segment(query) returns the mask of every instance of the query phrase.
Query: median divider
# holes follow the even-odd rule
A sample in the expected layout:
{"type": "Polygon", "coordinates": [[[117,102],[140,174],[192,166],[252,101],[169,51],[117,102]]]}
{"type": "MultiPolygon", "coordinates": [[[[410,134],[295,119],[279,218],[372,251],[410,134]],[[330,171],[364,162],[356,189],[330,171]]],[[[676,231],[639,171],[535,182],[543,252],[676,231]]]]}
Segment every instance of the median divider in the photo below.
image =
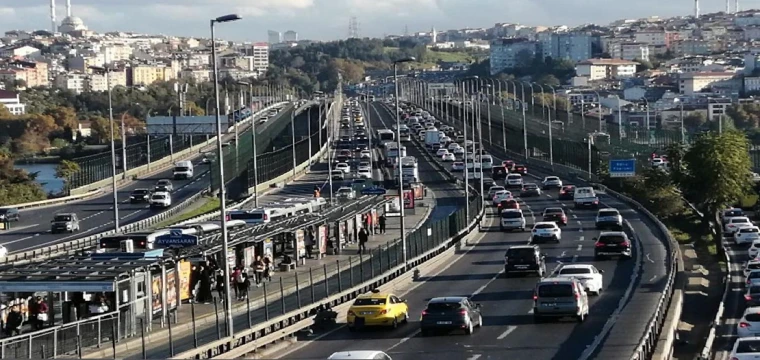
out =
{"type": "Polygon", "coordinates": [[[72,195],[58,198],[39,201],[32,202],[13,205],[10,205],[10,207],[14,207],[20,210],[23,210],[61,204],[84,199],[85,198],[103,193],[102,189],[96,189],[80,194],[72,195]]]}
{"type": "MultiPolygon", "coordinates": [[[[703,360],[712,359],[714,354],[713,348],[717,335],[718,328],[723,325],[723,316],[725,311],[727,299],[731,290],[732,273],[731,264],[731,258],[728,249],[725,248],[725,245],[721,238],[721,250],[727,269],[723,283],[724,288],[722,297],[715,316],[711,324],[707,339],[703,348],[699,354],[698,359],[703,360]]],[[[717,212],[711,220],[715,225],[712,229],[718,229],[718,233],[723,231],[720,220],[720,216],[717,212]]]]}

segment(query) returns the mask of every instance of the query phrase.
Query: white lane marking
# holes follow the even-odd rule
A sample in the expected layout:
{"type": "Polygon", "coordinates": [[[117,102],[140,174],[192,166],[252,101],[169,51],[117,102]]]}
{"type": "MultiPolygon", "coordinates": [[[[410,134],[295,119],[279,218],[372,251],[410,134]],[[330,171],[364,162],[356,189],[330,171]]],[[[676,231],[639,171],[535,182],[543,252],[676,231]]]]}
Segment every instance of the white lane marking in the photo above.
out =
{"type": "Polygon", "coordinates": [[[646,258],[649,262],[654,263],[654,260],[652,260],[649,253],[647,253],[645,257],[646,257],[646,258]]]}
{"type": "Polygon", "coordinates": [[[578,245],[576,251],[582,251],[582,249],[583,245],[578,245]]]}
{"type": "Polygon", "coordinates": [[[584,241],[585,240],[584,236],[580,236],[578,241],[584,241]]]}
{"type": "MultiPolygon", "coordinates": [[[[573,219],[577,219],[577,215],[573,214],[572,217],[573,219]]],[[[580,224],[580,221],[579,222],[580,224]]]]}
{"type": "MultiPolygon", "coordinates": [[[[506,330],[497,337],[497,340],[501,340],[505,338],[511,333],[517,329],[517,327],[515,326],[509,326],[506,330]]],[[[479,355],[478,356],[479,358],[479,355]]]]}
{"type": "MultiPolygon", "coordinates": [[[[582,225],[582,222],[581,221],[577,221],[578,225],[582,225]]],[[[575,217],[575,216],[576,215],[572,216],[575,217]]]]}
{"type": "MultiPolygon", "coordinates": [[[[578,232],[579,231],[581,233],[585,232],[584,231],[584,229],[583,228],[579,228],[578,232]]],[[[583,238],[582,236],[581,239],[583,238]]]]}
{"type": "Polygon", "coordinates": [[[482,355],[480,354],[477,354],[473,355],[466,360],[475,360],[479,359],[482,355]]]}
{"type": "Polygon", "coordinates": [[[11,230],[6,232],[3,232],[4,235],[11,234],[15,233],[14,232],[29,228],[37,226],[41,224],[28,224],[30,225],[26,225],[18,227],[11,227],[11,230]]]}
{"type": "Polygon", "coordinates": [[[560,259],[565,257],[567,252],[568,251],[563,251],[560,255],[559,257],[560,259]]]}
{"type": "Polygon", "coordinates": [[[577,254],[575,255],[574,255],[571,261],[573,263],[577,262],[577,260],[579,256],[577,254]]]}
{"type": "Polygon", "coordinates": [[[534,309],[532,307],[528,312],[528,314],[533,314],[534,313],[534,309]]]}

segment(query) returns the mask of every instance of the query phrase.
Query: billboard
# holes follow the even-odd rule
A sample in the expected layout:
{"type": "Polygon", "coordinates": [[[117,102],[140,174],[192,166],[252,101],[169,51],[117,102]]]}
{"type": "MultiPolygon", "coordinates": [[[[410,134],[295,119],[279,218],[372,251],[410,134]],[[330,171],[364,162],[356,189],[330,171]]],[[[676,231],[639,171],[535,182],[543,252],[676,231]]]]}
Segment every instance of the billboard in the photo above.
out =
{"type": "MultiPolygon", "coordinates": [[[[146,126],[148,134],[158,136],[171,134],[176,135],[216,135],[216,116],[151,116],[146,119],[146,126]]],[[[222,133],[226,133],[230,125],[226,118],[221,120],[222,133]]]]}

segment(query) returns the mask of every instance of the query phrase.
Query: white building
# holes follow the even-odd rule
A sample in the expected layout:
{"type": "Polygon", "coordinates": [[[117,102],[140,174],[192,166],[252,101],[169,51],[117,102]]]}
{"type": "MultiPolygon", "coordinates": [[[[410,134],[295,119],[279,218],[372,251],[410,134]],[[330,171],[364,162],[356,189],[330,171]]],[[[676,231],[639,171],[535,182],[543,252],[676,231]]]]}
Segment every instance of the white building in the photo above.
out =
{"type": "Polygon", "coordinates": [[[297,32],[292,30],[287,30],[283,35],[283,41],[288,42],[297,42],[298,40],[298,34],[297,32]]]}
{"type": "Polygon", "coordinates": [[[587,77],[590,81],[610,79],[623,79],[635,76],[637,63],[632,61],[617,59],[589,59],[579,62],[576,66],[576,72],[578,76],[587,77]]]}
{"type": "Polygon", "coordinates": [[[585,33],[555,33],[543,32],[538,34],[538,40],[541,48],[540,50],[543,57],[551,57],[557,59],[565,59],[577,62],[590,58],[592,55],[592,37],[585,33]]]}
{"type": "Polygon", "coordinates": [[[73,92],[79,94],[86,91],[88,76],[81,72],[70,72],[57,75],[54,81],[54,86],[57,88],[68,90],[73,92]]]}
{"type": "Polygon", "coordinates": [[[189,80],[192,79],[197,83],[207,82],[211,81],[212,77],[212,71],[207,68],[198,67],[194,68],[187,68],[180,71],[180,78],[189,80]]]}
{"type": "Polygon", "coordinates": [[[715,88],[726,89],[729,93],[731,89],[742,87],[740,81],[737,85],[736,73],[728,72],[699,72],[697,73],[685,73],[680,75],[679,80],[679,93],[686,95],[691,95],[711,89],[716,90],[715,88]]]}
{"type": "Polygon", "coordinates": [[[0,58],[26,57],[32,58],[40,55],[40,49],[31,46],[25,45],[11,45],[1,48],[0,49],[0,58]]]}
{"type": "Polygon", "coordinates": [[[107,79],[105,74],[89,74],[85,86],[85,91],[99,92],[108,91],[109,89],[108,85],[110,80],[110,88],[112,89],[118,86],[127,87],[127,72],[123,69],[121,70],[117,70],[111,71],[109,75],[110,79],[107,79]]]}
{"type": "Polygon", "coordinates": [[[0,90],[0,105],[2,105],[9,110],[11,114],[16,115],[20,115],[25,114],[25,107],[26,105],[20,102],[20,95],[17,93],[5,90],[0,90]]]}
{"type": "Polygon", "coordinates": [[[261,42],[248,45],[243,49],[245,56],[250,59],[251,65],[247,70],[252,70],[262,72],[266,72],[269,66],[269,44],[261,42]]]}
{"type": "Polygon", "coordinates": [[[282,42],[282,35],[279,31],[268,30],[267,35],[268,33],[268,43],[271,44],[276,44],[282,42]]]}
{"type": "Polygon", "coordinates": [[[646,44],[652,46],[663,46],[667,45],[666,32],[662,29],[645,29],[634,33],[634,42],[646,44]]]}
{"type": "Polygon", "coordinates": [[[536,56],[537,48],[537,42],[528,40],[524,38],[516,38],[514,39],[499,39],[491,41],[490,46],[490,74],[494,75],[506,69],[514,68],[520,65],[519,62],[526,58],[531,59],[536,56]]]}

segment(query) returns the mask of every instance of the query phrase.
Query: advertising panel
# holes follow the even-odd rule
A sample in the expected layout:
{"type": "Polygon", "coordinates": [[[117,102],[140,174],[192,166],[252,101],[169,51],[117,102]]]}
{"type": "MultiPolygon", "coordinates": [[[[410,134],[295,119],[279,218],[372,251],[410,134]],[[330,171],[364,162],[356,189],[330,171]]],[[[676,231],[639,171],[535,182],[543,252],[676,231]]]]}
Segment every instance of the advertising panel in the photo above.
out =
{"type": "Polygon", "coordinates": [[[274,249],[273,240],[272,238],[265,238],[263,242],[263,255],[266,256],[274,257],[273,254],[274,249]]]}
{"type": "Polygon", "coordinates": [[[192,264],[188,260],[183,260],[179,262],[180,276],[180,297],[181,301],[187,300],[191,298],[191,292],[192,290],[190,286],[192,268],[192,264]]]}
{"type": "Polygon", "coordinates": [[[256,258],[256,255],[255,248],[252,244],[251,246],[245,248],[244,251],[244,257],[243,264],[244,266],[249,267],[253,264],[256,258]]]}
{"type": "Polygon", "coordinates": [[[419,183],[415,183],[411,185],[412,192],[413,191],[414,192],[414,196],[415,200],[423,200],[424,198],[424,186],[419,183]]]}
{"type": "Polygon", "coordinates": [[[178,273],[174,269],[170,269],[172,270],[167,271],[167,283],[166,294],[168,305],[168,309],[173,309],[177,307],[177,277],[178,273]]]}
{"type": "Polygon", "coordinates": [[[162,284],[161,278],[161,274],[154,274],[152,278],[152,290],[151,297],[152,309],[154,314],[160,312],[162,308],[162,293],[163,293],[161,284],[162,284]]]}
{"type": "Polygon", "coordinates": [[[405,190],[404,193],[404,209],[414,209],[415,207],[415,199],[414,192],[411,190],[405,190]]]}
{"type": "Polygon", "coordinates": [[[234,248],[228,248],[227,251],[228,263],[229,269],[227,270],[230,270],[237,265],[236,259],[235,250],[234,248]]]}
{"type": "Polygon", "coordinates": [[[319,250],[320,254],[327,254],[327,246],[328,232],[328,228],[326,225],[322,225],[318,227],[318,232],[319,250]]]}
{"type": "Polygon", "coordinates": [[[304,257],[306,256],[305,241],[305,234],[304,230],[297,230],[295,233],[296,248],[297,252],[298,258],[304,257]]]}
{"type": "Polygon", "coordinates": [[[356,214],[354,219],[356,226],[357,234],[360,229],[365,227],[365,225],[363,221],[363,217],[362,214],[356,214]]]}
{"type": "Polygon", "coordinates": [[[338,243],[342,245],[346,243],[347,239],[347,223],[344,221],[340,221],[338,227],[337,225],[338,234],[337,239],[338,237],[338,243]]]}
{"type": "Polygon", "coordinates": [[[384,208],[386,216],[391,217],[399,216],[400,214],[401,208],[399,198],[398,196],[386,196],[386,199],[391,199],[390,203],[385,203],[384,208]]]}
{"type": "Polygon", "coordinates": [[[345,224],[346,230],[345,235],[346,233],[347,241],[355,241],[356,237],[356,232],[355,227],[353,223],[353,219],[349,219],[342,222],[345,224]]]}

